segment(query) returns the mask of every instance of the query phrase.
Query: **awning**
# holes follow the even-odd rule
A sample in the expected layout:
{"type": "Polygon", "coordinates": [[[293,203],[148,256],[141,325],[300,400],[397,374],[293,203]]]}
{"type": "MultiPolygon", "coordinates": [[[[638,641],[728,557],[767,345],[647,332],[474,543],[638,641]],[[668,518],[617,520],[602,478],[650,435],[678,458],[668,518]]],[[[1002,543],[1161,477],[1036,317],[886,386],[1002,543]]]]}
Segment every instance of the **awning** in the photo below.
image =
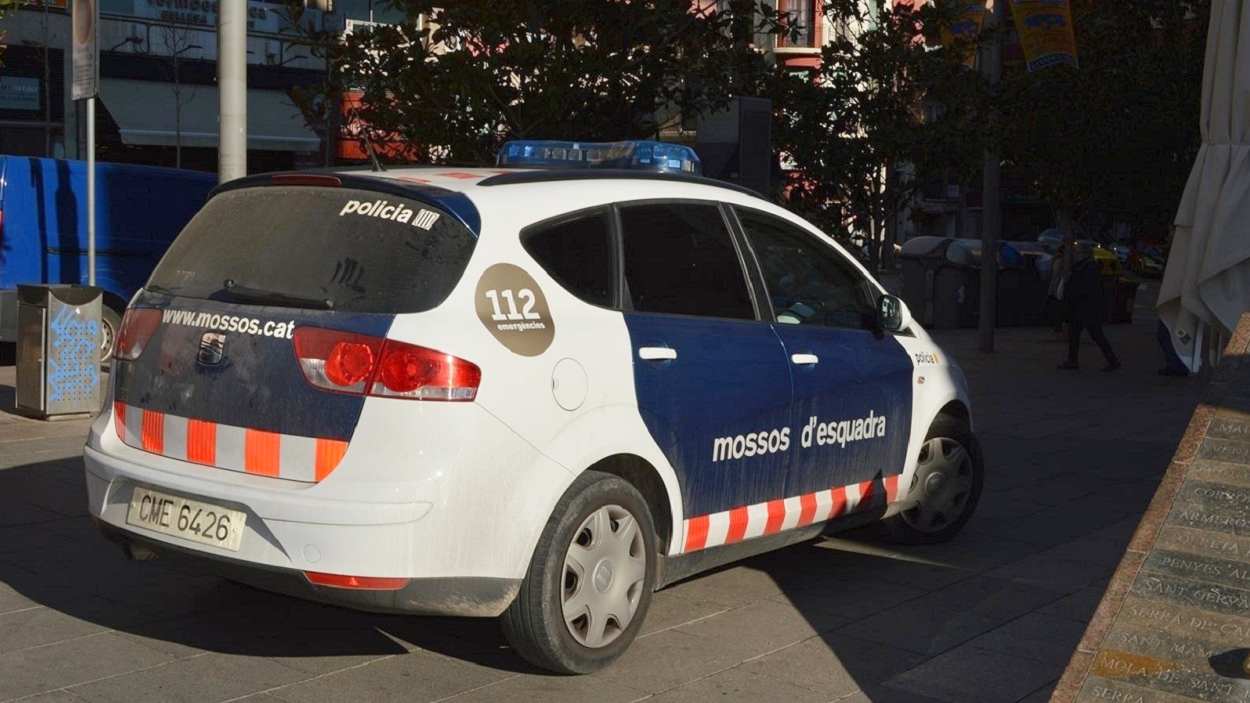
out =
{"type": "Polygon", "coordinates": [[[1206,47],[1200,127],[1203,140],[1176,215],[1174,237],[1156,308],[1171,333],[1176,352],[1190,370],[1197,372],[1202,362],[1205,331],[1225,340],[1236,327],[1240,315],[1250,308],[1250,0],[1216,0],[1212,3],[1206,47]]]}
{"type": "MultiPolygon", "coordinates": [[[[106,78],[101,81],[101,99],[118,125],[123,143],[129,145],[176,146],[180,130],[182,146],[216,148],[218,144],[218,92],[215,86],[180,84],[176,93],[173,82],[161,82],[106,78]],[[181,116],[176,121],[179,105],[181,116]]],[[[248,89],[247,121],[249,150],[312,152],[320,149],[320,139],[307,127],[299,110],[284,91],[248,89]]]]}

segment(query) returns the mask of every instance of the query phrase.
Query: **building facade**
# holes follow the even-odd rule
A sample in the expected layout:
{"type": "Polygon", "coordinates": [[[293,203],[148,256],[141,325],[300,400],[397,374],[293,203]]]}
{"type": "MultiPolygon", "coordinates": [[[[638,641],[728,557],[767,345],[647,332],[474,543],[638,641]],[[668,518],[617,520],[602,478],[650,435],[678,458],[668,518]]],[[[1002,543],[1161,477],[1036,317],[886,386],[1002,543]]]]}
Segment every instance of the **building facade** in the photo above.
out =
{"type": "MultiPolygon", "coordinates": [[[[217,0],[99,0],[100,91],[96,111],[97,158],[101,160],[215,170],[217,139],[217,0]]],[[[306,42],[307,31],[343,33],[350,22],[392,22],[394,11],[383,9],[379,0],[339,0],[331,13],[308,10],[293,18],[285,3],[249,0],[247,46],[248,78],[248,170],[263,171],[330,164],[336,159],[338,120],[330,125],[319,124],[315,115],[334,113],[338,110],[316,110],[307,103],[325,94],[326,62],[306,42]],[[306,31],[296,31],[297,19],[306,31]]],[[[0,73],[0,153],[85,159],[85,106],[70,99],[69,11],[64,0],[35,0],[0,20],[3,69],[0,73]]]]}

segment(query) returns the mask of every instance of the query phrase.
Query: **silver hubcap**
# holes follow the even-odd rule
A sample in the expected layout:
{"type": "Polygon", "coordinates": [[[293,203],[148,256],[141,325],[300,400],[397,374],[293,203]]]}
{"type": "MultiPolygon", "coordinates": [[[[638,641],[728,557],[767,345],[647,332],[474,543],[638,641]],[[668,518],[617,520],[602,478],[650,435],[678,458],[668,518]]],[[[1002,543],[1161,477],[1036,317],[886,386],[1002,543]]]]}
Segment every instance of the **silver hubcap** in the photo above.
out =
{"type": "Polygon", "coordinates": [[[958,441],[948,438],[934,438],[924,442],[912,487],[919,492],[917,504],[901,513],[903,520],[910,526],[922,532],[930,533],[942,530],[960,518],[966,508],[971,497],[973,485],[973,465],[971,455],[958,441]]]}
{"type": "Polygon", "coordinates": [[[101,328],[100,353],[100,357],[102,361],[106,361],[111,357],[113,350],[115,335],[115,331],[112,325],[107,321],[102,321],[101,328]]]}
{"type": "Polygon", "coordinates": [[[564,561],[562,603],[563,616],[570,633],[583,647],[598,648],[610,644],[628,627],[634,616],[640,601],[646,573],[645,541],[635,518],[629,511],[617,505],[607,505],[596,510],[584,520],[571,541],[564,561]]]}

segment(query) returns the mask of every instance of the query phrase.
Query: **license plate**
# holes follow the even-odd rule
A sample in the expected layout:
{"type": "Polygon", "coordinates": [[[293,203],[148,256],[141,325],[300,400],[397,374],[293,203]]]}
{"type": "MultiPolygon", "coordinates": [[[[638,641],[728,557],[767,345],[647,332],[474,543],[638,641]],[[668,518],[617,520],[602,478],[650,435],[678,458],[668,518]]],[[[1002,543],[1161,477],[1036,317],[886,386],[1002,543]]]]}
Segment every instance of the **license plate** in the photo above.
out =
{"type": "Polygon", "coordinates": [[[127,524],[232,551],[239,551],[246,518],[245,513],[204,502],[136,487],[133,492],[126,520],[127,524]]]}

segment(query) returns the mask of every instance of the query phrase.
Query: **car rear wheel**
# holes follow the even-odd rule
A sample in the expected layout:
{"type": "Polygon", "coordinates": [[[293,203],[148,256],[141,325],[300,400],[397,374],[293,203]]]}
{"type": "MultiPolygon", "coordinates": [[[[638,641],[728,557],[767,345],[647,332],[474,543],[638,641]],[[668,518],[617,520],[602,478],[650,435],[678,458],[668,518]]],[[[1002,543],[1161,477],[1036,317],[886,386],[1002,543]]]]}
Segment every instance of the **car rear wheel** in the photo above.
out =
{"type": "Polygon", "coordinates": [[[983,488],[984,467],[979,445],[965,422],[941,415],[931,427],[922,446],[909,491],[917,500],[908,508],[885,520],[883,524],[887,537],[897,542],[907,544],[935,544],[950,540],[963,528],[974,512],[983,488]]]}
{"type": "Polygon", "coordinates": [[[101,312],[100,359],[103,365],[109,364],[115,351],[117,335],[121,324],[122,315],[109,306],[104,305],[101,312]]]}
{"type": "Polygon", "coordinates": [[[588,471],[578,478],[559,501],[541,536],[517,597],[502,617],[503,632],[518,654],[535,666],[565,674],[587,673],[600,669],[618,658],[634,639],[650,604],[657,563],[656,539],[652,518],[644,498],[630,483],[614,475],[588,471]]]}

